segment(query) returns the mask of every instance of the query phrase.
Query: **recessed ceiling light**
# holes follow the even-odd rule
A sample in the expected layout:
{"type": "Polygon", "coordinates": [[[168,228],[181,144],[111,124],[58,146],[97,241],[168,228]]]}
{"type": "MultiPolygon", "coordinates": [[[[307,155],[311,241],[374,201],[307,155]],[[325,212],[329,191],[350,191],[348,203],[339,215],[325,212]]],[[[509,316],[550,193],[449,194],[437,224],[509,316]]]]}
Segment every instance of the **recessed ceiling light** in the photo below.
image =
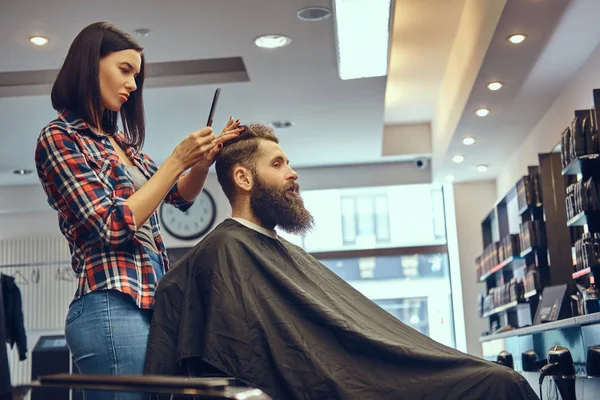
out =
{"type": "Polygon", "coordinates": [[[297,12],[297,16],[300,20],[307,21],[318,21],[328,19],[331,15],[331,11],[329,8],[317,6],[307,7],[302,9],[297,12]]]}
{"type": "Polygon", "coordinates": [[[475,142],[475,138],[468,136],[463,138],[463,144],[469,146],[474,144],[475,142]]]}
{"type": "Polygon", "coordinates": [[[480,117],[486,117],[491,112],[487,109],[483,108],[482,109],[478,109],[476,112],[476,115],[480,117]]]}
{"type": "Polygon", "coordinates": [[[152,30],[144,28],[140,28],[133,31],[137,34],[136,35],[143,37],[146,37],[150,35],[151,31],[152,30]]]}
{"type": "Polygon", "coordinates": [[[336,40],[338,75],[343,80],[378,77],[387,75],[390,31],[391,0],[368,1],[360,0],[333,0],[335,36],[336,40]]]}
{"type": "Polygon", "coordinates": [[[28,169],[16,169],[18,170],[14,170],[13,173],[19,175],[27,175],[32,173],[32,170],[28,169]]]}
{"type": "Polygon", "coordinates": [[[515,44],[519,44],[523,42],[526,38],[528,36],[521,34],[514,34],[516,35],[511,35],[507,40],[512,43],[515,44]]]}
{"type": "Polygon", "coordinates": [[[492,91],[496,91],[503,87],[502,83],[498,82],[492,82],[487,85],[488,89],[492,91]]]}
{"type": "Polygon", "coordinates": [[[45,37],[39,36],[35,36],[28,39],[34,44],[40,46],[42,46],[48,43],[49,41],[49,39],[45,37]]]}
{"type": "Polygon", "coordinates": [[[282,35],[270,34],[272,35],[265,35],[257,37],[254,41],[257,47],[269,49],[283,47],[287,45],[292,41],[289,37],[282,35]]]}
{"type": "Polygon", "coordinates": [[[452,160],[455,163],[462,163],[464,160],[464,156],[460,155],[457,155],[453,157],[452,160]]]}
{"type": "Polygon", "coordinates": [[[295,124],[291,121],[274,121],[269,124],[274,127],[272,128],[280,129],[292,127],[295,124]]]}
{"type": "Polygon", "coordinates": [[[455,177],[452,175],[447,175],[445,178],[446,181],[451,183],[455,181],[455,177]]]}
{"type": "Polygon", "coordinates": [[[478,165],[476,168],[478,172],[486,172],[488,169],[487,165],[478,165]]]}

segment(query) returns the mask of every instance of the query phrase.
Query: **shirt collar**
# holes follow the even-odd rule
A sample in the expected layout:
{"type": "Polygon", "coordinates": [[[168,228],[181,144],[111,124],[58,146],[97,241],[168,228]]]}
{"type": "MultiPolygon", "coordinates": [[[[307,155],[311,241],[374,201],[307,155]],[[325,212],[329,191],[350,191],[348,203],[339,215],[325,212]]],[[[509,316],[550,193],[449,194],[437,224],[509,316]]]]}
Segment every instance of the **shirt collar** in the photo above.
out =
{"type": "Polygon", "coordinates": [[[242,218],[228,216],[230,218],[236,221],[250,229],[269,237],[275,239],[279,239],[277,232],[273,229],[267,229],[242,218]]]}
{"type": "MultiPolygon", "coordinates": [[[[58,118],[65,122],[73,128],[81,133],[88,133],[95,137],[102,138],[107,136],[96,133],[90,126],[90,125],[77,115],[69,110],[64,110],[59,113],[58,118]]],[[[123,146],[125,138],[124,134],[120,130],[116,130],[118,131],[113,136],[117,142],[129,155],[136,156],[134,149],[129,146],[123,146]]]]}
{"type": "Polygon", "coordinates": [[[89,130],[89,131],[93,132],[90,127],[83,119],[79,117],[74,113],[68,110],[64,110],[59,113],[59,119],[65,122],[69,125],[75,129],[79,131],[89,130]]]}

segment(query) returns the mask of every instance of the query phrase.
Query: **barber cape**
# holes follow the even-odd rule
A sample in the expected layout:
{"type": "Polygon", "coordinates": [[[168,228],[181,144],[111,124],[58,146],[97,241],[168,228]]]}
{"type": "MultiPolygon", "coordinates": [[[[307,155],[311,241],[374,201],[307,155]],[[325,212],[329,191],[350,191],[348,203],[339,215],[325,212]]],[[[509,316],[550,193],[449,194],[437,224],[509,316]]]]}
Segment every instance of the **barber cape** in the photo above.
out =
{"type": "Polygon", "coordinates": [[[223,222],[173,266],[162,279],[158,287],[146,358],[145,374],[181,375],[181,364],[187,359],[199,359],[252,387],[259,388],[276,400],[311,399],[428,399],[462,400],[475,399],[517,400],[538,398],[523,377],[513,370],[449,348],[408,327],[365,297],[301,248],[273,235],[259,232],[232,219],[223,222]]]}

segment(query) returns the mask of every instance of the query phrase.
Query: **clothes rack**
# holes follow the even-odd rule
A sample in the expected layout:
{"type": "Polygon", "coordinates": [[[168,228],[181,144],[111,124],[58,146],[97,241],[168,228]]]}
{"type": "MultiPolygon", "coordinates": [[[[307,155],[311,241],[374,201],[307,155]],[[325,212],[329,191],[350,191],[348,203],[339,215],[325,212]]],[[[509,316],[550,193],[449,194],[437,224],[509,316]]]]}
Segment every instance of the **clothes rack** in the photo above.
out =
{"type": "MultiPolygon", "coordinates": [[[[6,318],[3,291],[2,285],[0,283],[0,400],[12,400],[12,386],[8,361],[8,355],[6,343],[7,327],[5,322],[6,318]]],[[[65,264],[65,262],[46,262],[44,263],[24,263],[5,265],[0,265],[0,274],[2,268],[19,267],[17,268],[28,267],[40,267],[58,264],[65,264]]]]}
{"type": "Polygon", "coordinates": [[[11,383],[6,342],[6,337],[5,314],[2,285],[0,283],[0,400],[7,400],[12,399],[12,387],[11,383]]]}

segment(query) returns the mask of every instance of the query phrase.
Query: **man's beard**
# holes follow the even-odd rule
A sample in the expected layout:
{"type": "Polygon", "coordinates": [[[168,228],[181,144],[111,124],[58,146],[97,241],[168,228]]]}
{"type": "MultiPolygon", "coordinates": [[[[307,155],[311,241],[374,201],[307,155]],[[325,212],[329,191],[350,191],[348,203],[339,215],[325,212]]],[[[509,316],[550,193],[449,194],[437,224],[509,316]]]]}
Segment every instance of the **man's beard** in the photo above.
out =
{"type": "Polygon", "coordinates": [[[253,212],[257,219],[265,226],[272,227],[278,226],[282,230],[291,234],[304,235],[313,228],[314,222],[313,218],[309,211],[304,207],[303,201],[299,193],[299,185],[293,181],[282,188],[270,187],[254,173],[254,186],[251,193],[250,200],[250,205],[253,212]]]}

